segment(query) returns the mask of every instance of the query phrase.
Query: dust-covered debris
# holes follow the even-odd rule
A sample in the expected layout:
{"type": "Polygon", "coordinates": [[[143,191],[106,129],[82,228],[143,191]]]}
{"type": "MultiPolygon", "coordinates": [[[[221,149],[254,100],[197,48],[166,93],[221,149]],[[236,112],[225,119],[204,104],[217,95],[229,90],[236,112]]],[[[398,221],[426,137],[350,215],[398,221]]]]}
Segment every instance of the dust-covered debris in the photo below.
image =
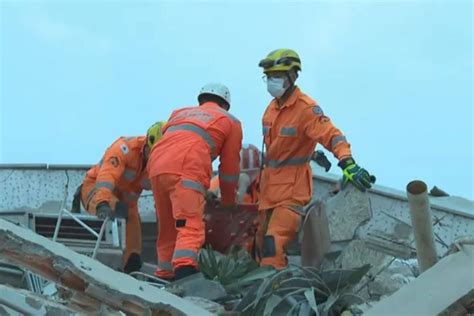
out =
{"type": "Polygon", "coordinates": [[[28,269],[44,278],[68,288],[74,291],[76,304],[87,306],[98,302],[127,313],[140,315],[158,313],[173,315],[205,315],[209,313],[197,306],[167,292],[135,279],[127,275],[113,270],[91,258],[76,253],[65,246],[42,237],[29,230],[19,227],[4,220],[0,219],[0,254],[4,260],[17,264],[22,267],[28,269]]]}

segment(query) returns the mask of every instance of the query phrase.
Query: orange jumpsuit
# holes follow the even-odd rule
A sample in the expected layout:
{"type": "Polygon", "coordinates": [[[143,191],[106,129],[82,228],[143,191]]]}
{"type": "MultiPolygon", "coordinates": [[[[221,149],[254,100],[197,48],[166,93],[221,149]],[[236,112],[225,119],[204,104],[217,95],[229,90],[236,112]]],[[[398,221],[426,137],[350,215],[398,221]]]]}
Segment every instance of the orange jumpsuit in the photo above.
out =
{"type": "Polygon", "coordinates": [[[123,260],[125,266],[131,253],[141,254],[141,229],[140,218],[137,205],[140,195],[143,189],[151,189],[151,185],[146,172],[146,162],[144,156],[144,147],[146,143],[146,136],[139,137],[122,137],[116,140],[106,151],[101,161],[87,172],[81,190],[81,200],[84,207],[91,214],[96,214],[96,206],[102,202],[108,202],[111,208],[115,209],[116,202],[120,200],[128,204],[128,218],[126,226],[126,245],[123,260]]]}
{"type": "Polygon", "coordinates": [[[209,186],[212,170],[212,161],[220,155],[219,174],[223,205],[235,205],[235,194],[240,172],[239,168],[242,133],[240,122],[230,114],[211,101],[196,107],[188,107],[174,111],[163,129],[163,137],[152,149],[148,164],[148,170],[151,180],[159,224],[159,232],[157,242],[158,266],[156,275],[163,278],[170,278],[174,276],[174,270],[181,267],[189,266],[197,268],[197,255],[204,242],[205,236],[203,217],[205,199],[204,195],[209,186]]]}
{"type": "Polygon", "coordinates": [[[271,265],[278,269],[286,267],[287,263],[285,248],[291,240],[295,237],[300,225],[303,208],[312,199],[312,173],[309,162],[318,142],[334,154],[339,160],[351,156],[350,145],[340,130],[336,128],[315,101],[296,88],[280,108],[277,100],[273,99],[265,111],[262,122],[264,139],[266,147],[265,167],[262,174],[259,206],[260,214],[259,218],[260,223],[258,236],[265,236],[257,242],[257,246],[260,250],[261,265],[271,265]]]}

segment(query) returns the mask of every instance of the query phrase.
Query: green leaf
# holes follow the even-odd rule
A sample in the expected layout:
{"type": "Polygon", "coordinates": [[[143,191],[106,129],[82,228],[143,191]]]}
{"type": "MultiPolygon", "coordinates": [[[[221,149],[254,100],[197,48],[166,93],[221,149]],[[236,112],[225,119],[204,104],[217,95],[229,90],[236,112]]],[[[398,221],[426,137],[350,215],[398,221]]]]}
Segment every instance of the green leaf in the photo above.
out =
{"type": "Polygon", "coordinates": [[[266,301],[263,315],[266,316],[271,316],[273,311],[275,307],[281,303],[283,299],[280,296],[272,294],[273,295],[270,295],[266,301]]]}
{"type": "Polygon", "coordinates": [[[209,258],[209,253],[206,249],[202,249],[199,254],[198,261],[200,270],[206,278],[211,279],[213,278],[213,271],[209,258]]]}
{"type": "Polygon", "coordinates": [[[340,296],[337,294],[331,294],[326,301],[323,311],[323,312],[322,316],[328,316],[331,309],[335,303],[339,300],[340,296]]]}
{"type": "Polygon", "coordinates": [[[325,254],[324,258],[329,261],[334,261],[341,255],[342,251],[332,251],[334,252],[329,252],[325,254]]]}
{"type": "Polygon", "coordinates": [[[226,286],[226,290],[231,291],[235,291],[258,280],[262,280],[271,276],[275,274],[277,272],[272,267],[266,266],[268,267],[260,267],[254,270],[247,273],[243,276],[241,277],[235,282],[226,286]]]}
{"type": "Polygon", "coordinates": [[[354,285],[360,282],[361,279],[367,274],[371,267],[371,265],[370,264],[366,264],[354,270],[350,275],[347,280],[347,281],[350,285],[354,285]]]}
{"type": "Polygon", "coordinates": [[[304,295],[308,302],[312,310],[315,311],[316,315],[320,316],[319,315],[319,314],[316,301],[315,296],[314,288],[312,287],[313,288],[309,289],[304,292],[304,295]]]}

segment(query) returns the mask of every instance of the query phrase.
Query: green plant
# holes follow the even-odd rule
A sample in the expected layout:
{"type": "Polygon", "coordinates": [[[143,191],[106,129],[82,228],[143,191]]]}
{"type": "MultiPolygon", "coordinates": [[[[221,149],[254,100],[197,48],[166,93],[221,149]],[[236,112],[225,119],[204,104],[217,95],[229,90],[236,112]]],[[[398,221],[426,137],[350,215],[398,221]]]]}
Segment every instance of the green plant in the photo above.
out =
{"type": "Polygon", "coordinates": [[[228,255],[223,255],[208,246],[200,251],[198,260],[200,270],[206,278],[220,282],[225,287],[228,292],[235,293],[242,292],[243,289],[257,280],[259,280],[269,276],[275,273],[275,270],[269,267],[261,267],[254,261],[246,250],[235,247],[231,248],[228,255]]]}
{"type": "Polygon", "coordinates": [[[352,294],[351,290],[369,270],[370,266],[366,265],[359,268],[347,270],[337,269],[321,271],[314,268],[292,267],[281,271],[265,279],[248,292],[241,302],[236,306],[235,310],[240,311],[242,316],[282,314],[293,315],[301,314],[306,315],[329,316],[338,315],[347,306],[352,304],[357,300],[361,299],[357,296],[352,294]]]}

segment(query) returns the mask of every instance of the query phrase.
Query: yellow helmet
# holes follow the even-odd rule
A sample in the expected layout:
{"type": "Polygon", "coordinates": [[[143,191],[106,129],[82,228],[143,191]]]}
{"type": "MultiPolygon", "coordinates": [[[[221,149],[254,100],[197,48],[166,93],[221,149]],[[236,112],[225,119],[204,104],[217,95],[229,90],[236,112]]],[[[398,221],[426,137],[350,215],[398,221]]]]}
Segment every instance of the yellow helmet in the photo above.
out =
{"type": "Polygon", "coordinates": [[[154,144],[160,140],[162,136],[162,127],[167,123],[164,121],[159,121],[155,123],[148,129],[147,134],[147,144],[150,149],[152,148],[154,144]]]}
{"type": "Polygon", "coordinates": [[[294,68],[297,70],[301,71],[301,62],[299,57],[296,52],[290,49],[278,49],[269,53],[266,58],[260,61],[259,66],[263,68],[264,73],[272,71],[288,71],[294,68]]]}

